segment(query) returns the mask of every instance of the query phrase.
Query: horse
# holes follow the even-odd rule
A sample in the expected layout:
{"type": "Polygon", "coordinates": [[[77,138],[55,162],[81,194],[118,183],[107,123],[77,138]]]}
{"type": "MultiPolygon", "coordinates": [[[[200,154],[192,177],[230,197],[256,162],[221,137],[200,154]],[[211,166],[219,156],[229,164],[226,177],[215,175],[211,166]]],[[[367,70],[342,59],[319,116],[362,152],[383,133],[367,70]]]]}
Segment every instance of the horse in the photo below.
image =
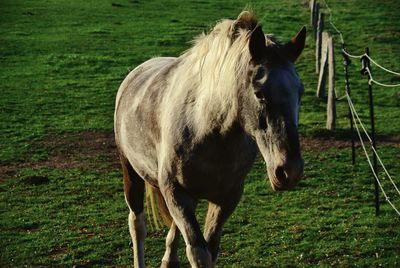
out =
{"type": "Polygon", "coordinates": [[[304,163],[301,156],[298,131],[298,118],[301,96],[304,89],[293,64],[305,46],[306,30],[304,26],[288,43],[280,43],[274,36],[264,34],[261,26],[251,11],[242,11],[236,20],[220,20],[209,33],[203,33],[193,41],[193,46],[178,57],[157,57],[144,62],[129,73],[122,83],[117,93],[114,118],[115,139],[122,167],[125,199],[129,209],[128,223],[133,245],[134,267],[144,267],[144,243],[146,232],[144,205],[145,189],[151,188],[158,201],[158,208],[170,227],[166,240],[166,250],[161,262],[161,267],[179,267],[178,246],[181,233],[186,246],[186,254],[191,267],[212,267],[216,263],[222,229],[224,224],[239,202],[244,189],[244,180],[259,151],[266,163],[266,170],[273,190],[279,191],[293,188],[302,177],[304,163]],[[195,209],[199,200],[208,200],[208,209],[203,233],[196,218],[195,209]]]}

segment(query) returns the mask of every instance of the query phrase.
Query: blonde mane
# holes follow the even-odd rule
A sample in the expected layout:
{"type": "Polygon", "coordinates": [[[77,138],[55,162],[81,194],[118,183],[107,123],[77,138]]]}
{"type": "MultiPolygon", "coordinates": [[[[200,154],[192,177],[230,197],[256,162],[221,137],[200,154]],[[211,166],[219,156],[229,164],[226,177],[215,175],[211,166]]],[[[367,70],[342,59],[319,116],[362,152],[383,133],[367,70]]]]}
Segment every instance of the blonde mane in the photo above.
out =
{"type": "MultiPolygon", "coordinates": [[[[179,77],[174,84],[174,90],[177,90],[176,86],[182,90],[194,89],[192,93],[196,100],[195,109],[193,109],[193,119],[197,122],[193,125],[198,127],[197,131],[200,135],[211,129],[210,124],[220,126],[222,132],[228,129],[237,117],[238,107],[238,90],[242,85],[244,80],[247,75],[251,57],[248,46],[250,34],[252,29],[241,28],[235,29],[235,20],[221,20],[213,29],[209,34],[202,34],[193,41],[195,45],[179,57],[180,65],[176,73],[179,77]]],[[[256,22],[251,12],[244,11],[239,17],[247,20],[252,23],[256,22]]]]}

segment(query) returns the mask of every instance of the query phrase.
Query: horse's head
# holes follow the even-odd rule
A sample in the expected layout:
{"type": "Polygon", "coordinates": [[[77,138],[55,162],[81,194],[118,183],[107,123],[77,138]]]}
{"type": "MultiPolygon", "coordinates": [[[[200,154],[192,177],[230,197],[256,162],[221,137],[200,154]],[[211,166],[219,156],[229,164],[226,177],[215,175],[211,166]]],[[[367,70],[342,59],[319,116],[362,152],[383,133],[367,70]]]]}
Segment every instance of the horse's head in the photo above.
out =
{"type": "MultiPolygon", "coordinates": [[[[273,190],[279,190],[292,189],[302,177],[304,163],[301,156],[298,132],[298,118],[301,96],[304,90],[293,63],[298,57],[304,48],[306,33],[304,26],[299,33],[286,44],[279,44],[271,38],[266,38],[259,25],[253,25],[248,38],[248,46],[251,58],[246,81],[240,96],[241,100],[240,114],[242,124],[247,132],[254,137],[261,153],[267,165],[268,174],[273,190]]],[[[240,16],[235,24],[244,25],[240,21],[240,16]]]]}

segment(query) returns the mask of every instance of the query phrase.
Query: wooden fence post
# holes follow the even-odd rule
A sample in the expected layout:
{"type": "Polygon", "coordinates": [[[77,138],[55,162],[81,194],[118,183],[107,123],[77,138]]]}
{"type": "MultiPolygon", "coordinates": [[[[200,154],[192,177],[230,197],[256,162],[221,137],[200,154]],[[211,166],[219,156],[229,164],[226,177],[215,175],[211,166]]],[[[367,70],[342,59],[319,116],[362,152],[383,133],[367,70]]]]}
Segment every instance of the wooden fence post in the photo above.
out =
{"type": "Polygon", "coordinates": [[[329,89],[328,93],[327,110],[327,118],[326,127],[329,131],[335,129],[336,113],[336,109],[335,82],[335,75],[336,77],[335,70],[334,49],[334,40],[332,35],[328,40],[328,54],[329,76],[329,89]]]}
{"type": "Polygon", "coordinates": [[[324,14],[320,12],[318,15],[317,31],[316,38],[316,73],[318,74],[320,69],[321,57],[322,39],[322,34],[324,27],[324,14]]]}
{"type": "Polygon", "coordinates": [[[329,35],[326,31],[322,33],[321,44],[321,58],[318,83],[317,89],[317,93],[316,94],[318,98],[322,98],[323,100],[326,96],[325,89],[326,80],[328,69],[328,43],[329,35]]]}
{"type": "Polygon", "coordinates": [[[311,0],[310,3],[310,12],[311,10],[310,17],[310,26],[313,27],[314,23],[314,14],[315,4],[315,0],[311,0]]]}
{"type": "Polygon", "coordinates": [[[315,5],[315,6],[313,14],[313,34],[315,40],[316,38],[317,32],[318,16],[320,8],[320,4],[317,2],[315,5]]]}

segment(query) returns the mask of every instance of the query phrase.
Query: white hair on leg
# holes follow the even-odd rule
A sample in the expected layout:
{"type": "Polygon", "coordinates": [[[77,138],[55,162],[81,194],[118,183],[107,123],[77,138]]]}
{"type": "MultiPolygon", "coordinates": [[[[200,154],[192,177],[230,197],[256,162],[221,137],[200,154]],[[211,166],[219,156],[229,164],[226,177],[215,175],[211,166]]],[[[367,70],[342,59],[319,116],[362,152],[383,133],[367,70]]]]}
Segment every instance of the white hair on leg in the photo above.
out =
{"type": "Polygon", "coordinates": [[[162,259],[162,266],[160,267],[168,267],[168,265],[172,263],[177,264],[179,263],[179,258],[177,252],[178,254],[179,239],[180,233],[175,223],[173,221],[172,223],[166,239],[166,250],[164,255],[162,259]]]}
{"type": "Polygon", "coordinates": [[[144,211],[136,215],[131,209],[128,218],[128,223],[133,245],[134,261],[134,268],[140,268],[145,267],[144,258],[144,241],[147,234],[146,229],[146,223],[145,215],[144,211]]]}
{"type": "Polygon", "coordinates": [[[129,230],[132,238],[134,255],[134,267],[136,268],[140,268],[145,267],[144,260],[144,240],[146,236],[145,215],[144,211],[137,215],[136,216],[132,210],[131,210],[128,218],[129,230]]]}

